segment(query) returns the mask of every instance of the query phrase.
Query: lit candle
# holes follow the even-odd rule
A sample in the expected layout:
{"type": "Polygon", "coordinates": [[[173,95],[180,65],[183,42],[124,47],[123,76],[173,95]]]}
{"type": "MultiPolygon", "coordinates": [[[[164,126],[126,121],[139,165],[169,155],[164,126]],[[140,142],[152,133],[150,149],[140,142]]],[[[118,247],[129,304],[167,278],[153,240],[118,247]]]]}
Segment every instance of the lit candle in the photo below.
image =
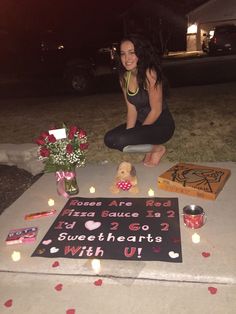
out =
{"type": "Polygon", "coordinates": [[[200,241],[200,235],[196,233],[195,232],[192,236],[192,242],[195,243],[199,243],[200,241]]]}
{"type": "Polygon", "coordinates": [[[91,186],[90,189],[89,188],[90,193],[95,193],[95,187],[91,186]]]}
{"type": "Polygon", "coordinates": [[[48,201],[48,205],[50,206],[54,206],[55,202],[54,200],[50,198],[48,201]]]}
{"type": "Polygon", "coordinates": [[[99,274],[101,269],[101,265],[100,260],[96,259],[93,259],[91,262],[92,268],[96,274],[99,274]]]}
{"type": "Polygon", "coordinates": [[[154,196],[154,191],[150,188],[148,192],[148,195],[151,196],[149,197],[154,196]]]}
{"type": "Polygon", "coordinates": [[[19,251],[13,251],[12,255],[11,256],[12,260],[15,262],[19,261],[21,259],[21,255],[19,251]]]}

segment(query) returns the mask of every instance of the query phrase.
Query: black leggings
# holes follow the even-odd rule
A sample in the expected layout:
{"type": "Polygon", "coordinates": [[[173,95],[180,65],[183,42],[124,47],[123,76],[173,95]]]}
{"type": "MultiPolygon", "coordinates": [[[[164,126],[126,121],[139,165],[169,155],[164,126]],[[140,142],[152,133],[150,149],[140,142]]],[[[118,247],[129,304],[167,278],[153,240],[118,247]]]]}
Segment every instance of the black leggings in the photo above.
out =
{"type": "Polygon", "coordinates": [[[151,125],[143,125],[138,121],[134,127],[126,130],[126,124],[119,125],[119,126],[111,130],[106,133],[104,138],[104,142],[106,146],[112,149],[117,149],[123,151],[124,147],[129,145],[150,144],[157,145],[162,144],[166,142],[173,136],[175,128],[175,124],[171,114],[167,108],[161,114],[157,121],[151,125]]]}

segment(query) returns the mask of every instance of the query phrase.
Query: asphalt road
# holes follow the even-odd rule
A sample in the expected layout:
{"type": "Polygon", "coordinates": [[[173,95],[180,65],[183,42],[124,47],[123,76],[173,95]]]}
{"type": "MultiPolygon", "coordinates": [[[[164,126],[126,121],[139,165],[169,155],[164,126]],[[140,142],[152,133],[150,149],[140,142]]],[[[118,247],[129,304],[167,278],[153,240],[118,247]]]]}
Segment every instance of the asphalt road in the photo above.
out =
{"type": "MultiPolygon", "coordinates": [[[[202,85],[219,83],[223,83],[231,81],[236,81],[236,55],[220,56],[209,57],[202,54],[187,56],[187,54],[181,54],[183,55],[172,56],[164,59],[162,64],[165,76],[167,77],[170,87],[175,87],[197,85],[202,85]]],[[[62,95],[64,96],[74,94],[71,90],[66,87],[62,79],[48,78],[42,79],[28,79],[8,80],[8,81],[0,79],[0,98],[29,97],[38,97],[62,95]]],[[[92,93],[97,93],[118,92],[120,89],[116,75],[104,75],[98,77],[95,79],[92,93]]]]}
{"type": "Polygon", "coordinates": [[[220,56],[209,57],[201,54],[201,55],[188,58],[176,58],[165,60],[163,62],[163,66],[164,72],[169,81],[170,85],[173,87],[195,85],[202,85],[219,83],[223,83],[236,80],[236,55],[220,56]]]}

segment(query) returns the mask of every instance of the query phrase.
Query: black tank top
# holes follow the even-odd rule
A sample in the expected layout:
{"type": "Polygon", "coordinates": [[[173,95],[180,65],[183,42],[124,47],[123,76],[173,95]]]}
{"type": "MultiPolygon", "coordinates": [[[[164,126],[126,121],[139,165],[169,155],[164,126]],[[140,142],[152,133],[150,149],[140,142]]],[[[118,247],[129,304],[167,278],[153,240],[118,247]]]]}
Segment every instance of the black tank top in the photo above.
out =
{"type": "MultiPolygon", "coordinates": [[[[130,92],[128,89],[129,78],[130,74],[128,73],[127,72],[126,87],[127,100],[136,107],[137,112],[138,116],[138,120],[142,123],[145,120],[151,109],[149,101],[149,96],[147,90],[146,90],[143,88],[140,89],[140,88],[134,93],[130,92]]],[[[163,99],[162,107],[162,111],[163,110],[167,109],[167,103],[165,99],[163,99]]]]}

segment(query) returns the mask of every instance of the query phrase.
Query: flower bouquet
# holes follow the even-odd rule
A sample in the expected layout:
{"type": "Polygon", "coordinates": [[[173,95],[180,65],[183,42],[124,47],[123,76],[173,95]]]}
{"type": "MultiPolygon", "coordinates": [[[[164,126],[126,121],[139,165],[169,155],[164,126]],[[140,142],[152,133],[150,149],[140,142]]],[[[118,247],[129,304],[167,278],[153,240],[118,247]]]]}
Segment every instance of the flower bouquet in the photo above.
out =
{"type": "Polygon", "coordinates": [[[42,160],[45,166],[44,171],[47,172],[55,172],[56,174],[58,185],[58,192],[64,196],[73,195],[78,193],[78,188],[76,180],[75,172],[75,168],[85,165],[86,158],[86,154],[88,147],[87,137],[86,132],[82,129],[74,125],[68,127],[63,123],[63,128],[59,129],[54,129],[41,133],[39,137],[35,141],[39,146],[38,150],[39,160],[42,160]],[[62,183],[64,186],[64,191],[62,191],[62,183]]]}

